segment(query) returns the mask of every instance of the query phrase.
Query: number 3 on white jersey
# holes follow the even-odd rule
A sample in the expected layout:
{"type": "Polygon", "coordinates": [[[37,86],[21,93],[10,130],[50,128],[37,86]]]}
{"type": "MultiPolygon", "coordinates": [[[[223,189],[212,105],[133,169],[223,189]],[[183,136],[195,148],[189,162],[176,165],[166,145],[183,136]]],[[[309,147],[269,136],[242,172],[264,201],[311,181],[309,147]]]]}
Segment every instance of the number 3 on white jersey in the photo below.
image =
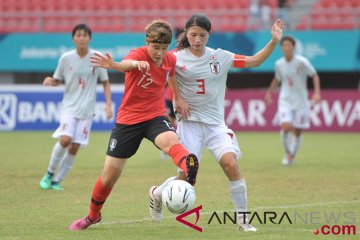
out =
{"type": "Polygon", "coordinates": [[[201,95],[205,94],[205,83],[204,79],[199,79],[195,81],[199,84],[198,85],[199,91],[196,92],[196,94],[203,94],[201,95]]]}
{"type": "Polygon", "coordinates": [[[146,89],[153,81],[151,77],[149,77],[151,76],[147,74],[143,74],[142,78],[139,81],[137,85],[139,86],[140,85],[141,87],[146,89]]]}

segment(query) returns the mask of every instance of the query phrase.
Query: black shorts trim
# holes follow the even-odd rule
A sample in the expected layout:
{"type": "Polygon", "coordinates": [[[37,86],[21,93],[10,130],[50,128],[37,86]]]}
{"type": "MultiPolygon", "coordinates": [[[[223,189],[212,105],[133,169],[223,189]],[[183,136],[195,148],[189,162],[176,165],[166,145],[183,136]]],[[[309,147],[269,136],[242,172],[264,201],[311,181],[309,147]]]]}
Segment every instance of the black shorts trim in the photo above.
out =
{"type": "Polygon", "coordinates": [[[173,106],[173,102],[169,100],[165,100],[165,105],[168,116],[176,118],[174,117],[176,117],[173,106]]]}
{"type": "Polygon", "coordinates": [[[137,151],[144,137],[151,141],[155,144],[155,138],[160,134],[164,132],[171,131],[175,132],[175,130],[171,124],[168,118],[164,116],[159,116],[147,121],[131,125],[121,124],[116,124],[112,131],[109,142],[106,154],[112,157],[119,158],[129,158],[134,155],[137,151]]]}

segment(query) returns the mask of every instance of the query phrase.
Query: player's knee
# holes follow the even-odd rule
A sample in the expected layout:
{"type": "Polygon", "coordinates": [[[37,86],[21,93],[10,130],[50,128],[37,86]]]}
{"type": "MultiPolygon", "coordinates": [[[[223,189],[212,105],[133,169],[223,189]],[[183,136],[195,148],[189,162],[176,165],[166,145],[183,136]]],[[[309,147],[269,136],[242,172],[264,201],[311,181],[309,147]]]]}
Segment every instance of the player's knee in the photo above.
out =
{"type": "Polygon", "coordinates": [[[284,123],[284,125],[283,123],[281,127],[284,132],[288,132],[291,131],[292,127],[292,124],[290,123],[284,123]]]}
{"type": "Polygon", "coordinates": [[[171,138],[173,139],[169,139],[168,143],[161,148],[161,150],[168,154],[170,150],[174,145],[179,144],[180,144],[180,141],[176,138],[171,138]]]}
{"type": "Polygon", "coordinates": [[[296,137],[300,137],[302,133],[302,129],[295,129],[294,133],[296,137]]]}
{"type": "Polygon", "coordinates": [[[59,142],[61,146],[65,148],[69,146],[72,142],[72,138],[68,136],[61,136],[59,142]]]}
{"type": "Polygon", "coordinates": [[[236,160],[237,159],[232,159],[232,160],[224,162],[221,165],[225,174],[227,175],[230,180],[238,179],[241,175],[240,173],[240,169],[236,160]]]}
{"type": "Polygon", "coordinates": [[[180,142],[175,132],[168,131],[168,132],[163,133],[156,137],[155,139],[155,143],[160,149],[166,153],[169,153],[171,147],[177,144],[180,144],[180,142]]]}

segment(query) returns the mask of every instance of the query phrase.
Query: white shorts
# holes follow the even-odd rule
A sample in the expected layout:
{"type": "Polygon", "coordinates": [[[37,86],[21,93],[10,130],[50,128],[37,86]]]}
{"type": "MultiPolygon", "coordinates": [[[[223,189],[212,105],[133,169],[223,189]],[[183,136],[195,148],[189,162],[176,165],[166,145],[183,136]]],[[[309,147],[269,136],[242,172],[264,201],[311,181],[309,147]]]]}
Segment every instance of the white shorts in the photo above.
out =
{"type": "Polygon", "coordinates": [[[301,109],[293,110],[287,107],[281,106],[279,106],[278,113],[279,121],[280,125],[281,125],[286,122],[292,124],[294,128],[304,129],[308,129],[310,127],[309,108],[305,107],[301,109]]]}
{"type": "Polygon", "coordinates": [[[87,145],[88,145],[92,123],[92,117],[84,119],[78,119],[76,118],[72,115],[68,113],[62,113],[60,117],[60,125],[53,134],[52,137],[57,138],[61,136],[68,136],[72,138],[72,142],[81,144],[83,147],[87,145]]]}
{"type": "Polygon", "coordinates": [[[225,125],[219,125],[207,124],[199,122],[191,121],[180,121],[177,126],[177,133],[183,146],[190,152],[196,155],[200,161],[204,151],[205,147],[206,147],[217,161],[220,161],[221,157],[226,153],[233,152],[238,160],[241,156],[241,152],[234,132],[225,125]]]}

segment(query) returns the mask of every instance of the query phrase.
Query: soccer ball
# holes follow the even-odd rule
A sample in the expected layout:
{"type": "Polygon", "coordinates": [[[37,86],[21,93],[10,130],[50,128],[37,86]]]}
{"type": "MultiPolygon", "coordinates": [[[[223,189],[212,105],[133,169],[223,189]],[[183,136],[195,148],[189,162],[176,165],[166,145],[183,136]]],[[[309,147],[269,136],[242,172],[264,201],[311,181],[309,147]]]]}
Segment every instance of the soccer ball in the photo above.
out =
{"type": "Polygon", "coordinates": [[[162,202],[165,207],[171,212],[176,214],[180,214],[186,211],[191,208],[194,204],[196,199],[195,191],[194,187],[187,182],[182,180],[175,180],[171,182],[165,187],[165,188],[162,193],[162,202]]]}

